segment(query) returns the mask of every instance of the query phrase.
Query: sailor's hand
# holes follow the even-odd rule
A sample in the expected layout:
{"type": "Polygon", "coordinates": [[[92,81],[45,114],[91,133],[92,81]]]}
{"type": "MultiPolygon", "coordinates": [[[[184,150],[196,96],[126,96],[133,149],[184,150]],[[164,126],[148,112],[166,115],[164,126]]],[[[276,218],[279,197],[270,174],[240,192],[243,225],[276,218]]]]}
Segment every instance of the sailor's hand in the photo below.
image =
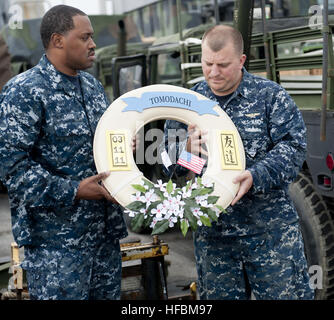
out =
{"type": "Polygon", "coordinates": [[[200,155],[201,154],[206,156],[208,155],[207,151],[203,149],[203,144],[207,142],[207,140],[206,136],[208,132],[205,130],[200,130],[196,125],[192,124],[188,126],[188,138],[186,148],[187,151],[191,153],[196,155],[200,155]]]}
{"type": "Polygon", "coordinates": [[[110,194],[106,188],[102,185],[103,180],[107,178],[110,174],[110,172],[104,172],[87,178],[81,181],[76,195],[76,199],[95,200],[100,200],[105,198],[106,199],[114,203],[118,203],[117,202],[110,194]]]}
{"type": "Polygon", "coordinates": [[[232,206],[238,202],[249,190],[252,187],[253,183],[253,178],[251,172],[247,170],[246,170],[234,178],[232,182],[235,184],[240,183],[239,189],[236,195],[231,204],[232,206]]]}

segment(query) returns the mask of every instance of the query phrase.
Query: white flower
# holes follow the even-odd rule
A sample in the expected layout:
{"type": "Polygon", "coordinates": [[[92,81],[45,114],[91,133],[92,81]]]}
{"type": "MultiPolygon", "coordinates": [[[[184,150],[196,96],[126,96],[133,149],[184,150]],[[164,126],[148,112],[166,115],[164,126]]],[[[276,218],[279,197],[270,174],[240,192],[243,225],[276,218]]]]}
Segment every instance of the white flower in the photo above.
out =
{"type": "Polygon", "coordinates": [[[206,188],[212,188],[213,187],[213,183],[203,183],[203,186],[206,188]]]}
{"type": "Polygon", "coordinates": [[[197,223],[200,227],[201,226],[203,225],[201,220],[199,219],[198,218],[197,223]]]}
{"type": "Polygon", "coordinates": [[[134,216],[139,213],[136,212],[131,210],[125,210],[124,213],[126,213],[130,216],[128,217],[136,217],[134,216]]]}
{"type": "Polygon", "coordinates": [[[179,218],[182,219],[183,219],[184,208],[183,207],[179,207],[174,211],[174,215],[179,218]]]}
{"type": "Polygon", "coordinates": [[[210,208],[214,205],[207,202],[208,194],[205,195],[201,196],[199,196],[195,197],[196,203],[201,206],[206,208],[210,208]]]}
{"type": "Polygon", "coordinates": [[[157,208],[152,209],[151,212],[158,220],[161,219],[162,219],[162,215],[165,214],[165,209],[161,203],[157,206],[157,208]]]}
{"type": "Polygon", "coordinates": [[[166,187],[167,183],[163,183],[162,180],[157,180],[157,184],[154,185],[157,189],[158,187],[160,191],[164,192],[166,191],[166,187]]]}
{"type": "Polygon", "coordinates": [[[174,182],[172,185],[172,189],[170,195],[167,191],[167,189],[165,189],[165,191],[163,195],[165,196],[163,197],[169,198],[167,197],[171,197],[169,196],[174,193],[176,188],[176,184],[174,182]]]}
{"type": "Polygon", "coordinates": [[[184,209],[182,206],[179,210],[178,215],[180,219],[183,219],[184,209]]]}
{"type": "Polygon", "coordinates": [[[220,213],[220,211],[217,207],[213,206],[212,209],[216,214],[217,217],[219,217],[220,213]]]}
{"type": "Polygon", "coordinates": [[[169,209],[173,208],[174,203],[173,198],[174,197],[169,196],[167,200],[166,198],[163,202],[164,207],[168,210],[171,210],[169,209]]]}
{"type": "Polygon", "coordinates": [[[208,203],[207,200],[205,200],[201,202],[201,206],[207,208],[212,208],[213,206],[213,204],[208,203]]]}
{"type": "Polygon", "coordinates": [[[148,208],[151,204],[153,202],[157,200],[158,198],[156,194],[155,195],[154,190],[149,190],[149,191],[145,193],[144,198],[145,199],[144,202],[146,202],[146,208],[148,208]]]}
{"type": "Polygon", "coordinates": [[[183,186],[182,191],[177,192],[182,196],[183,199],[187,198],[191,196],[191,191],[190,187],[188,191],[186,191],[186,187],[184,187],[183,186]]]}
{"type": "Polygon", "coordinates": [[[193,189],[198,189],[199,186],[198,186],[197,182],[196,182],[192,184],[190,189],[195,190],[193,189]]]}
{"type": "Polygon", "coordinates": [[[135,195],[131,195],[131,201],[136,201],[145,202],[145,197],[141,195],[141,194],[138,190],[135,195]]]}
{"type": "Polygon", "coordinates": [[[178,206],[182,206],[185,205],[185,202],[180,199],[182,199],[181,195],[177,195],[177,196],[173,198],[173,201],[174,205],[178,206]]]}
{"type": "Polygon", "coordinates": [[[174,222],[175,224],[177,222],[177,218],[174,216],[175,217],[172,216],[168,219],[169,223],[169,226],[170,228],[174,226],[174,222]]]}
{"type": "Polygon", "coordinates": [[[194,215],[194,216],[199,217],[197,216],[202,216],[203,214],[203,212],[199,209],[201,208],[191,208],[192,212],[194,215]]]}
{"type": "Polygon", "coordinates": [[[140,185],[142,185],[147,191],[149,189],[148,185],[145,184],[143,179],[140,183],[140,185]]]}
{"type": "Polygon", "coordinates": [[[170,206],[168,201],[166,200],[165,200],[161,203],[165,213],[166,212],[167,212],[169,208],[169,206],[170,206]]]}
{"type": "Polygon", "coordinates": [[[171,206],[173,207],[170,207],[167,214],[168,216],[168,218],[173,216],[177,217],[179,209],[179,208],[175,206],[171,206]]]}
{"type": "Polygon", "coordinates": [[[203,203],[207,200],[208,196],[209,195],[203,195],[201,196],[197,196],[196,195],[195,200],[198,205],[204,206],[201,204],[203,203]]]}
{"type": "Polygon", "coordinates": [[[141,210],[140,208],[140,213],[144,213],[144,218],[145,220],[148,216],[147,215],[147,209],[142,208],[141,210]]]}
{"type": "Polygon", "coordinates": [[[150,225],[150,228],[152,228],[152,230],[158,221],[156,218],[153,218],[153,220],[150,225]]]}

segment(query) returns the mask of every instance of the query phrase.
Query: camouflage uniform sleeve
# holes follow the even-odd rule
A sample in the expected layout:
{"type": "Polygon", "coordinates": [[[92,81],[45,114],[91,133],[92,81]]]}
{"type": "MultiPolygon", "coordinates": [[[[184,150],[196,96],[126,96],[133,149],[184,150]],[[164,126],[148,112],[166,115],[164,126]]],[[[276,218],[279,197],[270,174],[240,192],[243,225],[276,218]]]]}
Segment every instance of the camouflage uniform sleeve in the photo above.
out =
{"type": "Polygon", "coordinates": [[[24,89],[14,85],[0,96],[0,157],[1,161],[0,174],[1,179],[6,186],[11,197],[17,199],[17,205],[23,205],[33,207],[52,207],[62,205],[67,206],[73,203],[79,185],[79,181],[74,181],[52,174],[38,162],[34,161],[32,155],[34,145],[39,137],[42,121],[42,104],[34,99],[35,95],[34,89],[24,89]]]}
{"type": "Polygon", "coordinates": [[[273,93],[273,99],[270,105],[269,116],[269,131],[270,137],[273,143],[273,146],[266,156],[248,169],[251,173],[253,177],[253,188],[255,192],[265,193],[272,189],[284,187],[291,183],[296,177],[306,157],[306,128],[302,116],[295,103],[285,90],[281,88],[278,92],[273,93]]]}

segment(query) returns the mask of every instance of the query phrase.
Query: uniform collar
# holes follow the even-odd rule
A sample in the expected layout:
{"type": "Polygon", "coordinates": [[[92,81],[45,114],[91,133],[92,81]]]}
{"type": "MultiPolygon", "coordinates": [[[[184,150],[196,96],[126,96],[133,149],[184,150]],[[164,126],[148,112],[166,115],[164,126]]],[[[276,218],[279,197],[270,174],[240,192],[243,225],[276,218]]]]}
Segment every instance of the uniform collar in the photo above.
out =
{"type": "Polygon", "coordinates": [[[238,95],[239,94],[243,96],[243,97],[247,99],[251,96],[253,96],[254,90],[255,89],[253,85],[254,83],[254,79],[252,75],[246,71],[246,70],[243,66],[242,73],[243,71],[243,76],[241,81],[236,91],[238,95]]]}
{"type": "MultiPolygon", "coordinates": [[[[74,95],[76,91],[75,85],[60,72],[53,65],[46,56],[44,53],[39,62],[38,67],[43,76],[51,83],[51,87],[56,90],[63,90],[69,95],[74,95]]],[[[84,72],[78,70],[78,75],[80,79],[83,92],[85,93],[94,92],[94,86],[86,77],[84,72]]]]}

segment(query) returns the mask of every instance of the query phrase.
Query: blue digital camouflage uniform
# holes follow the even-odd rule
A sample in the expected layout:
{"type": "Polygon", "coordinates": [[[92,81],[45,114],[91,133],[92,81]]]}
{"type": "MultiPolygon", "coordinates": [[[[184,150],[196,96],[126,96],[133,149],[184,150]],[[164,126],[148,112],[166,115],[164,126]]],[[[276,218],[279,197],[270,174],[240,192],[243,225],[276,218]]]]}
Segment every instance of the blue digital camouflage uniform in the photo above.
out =
{"type": "MultiPolygon", "coordinates": [[[[306,156],[306,129],[301,115],[292,99],[283,88],[276,83],[248,73],[243,68],[243,79],[237,89],[222,107],[237,127],[243,142],[246,156],[246,167],[253,175],[253,186],[236,205],[227,208],[227,214],[221,214],[217,223],[211,227],[200,227],[194,235],[195,253],[197,264],[199,293],[201,299],[246,299],[245,278],[246,273],[252,291],[257,299],[313,299],[313,293],[308,284],[309,278],[297,213],[288,195],[288,186],[296,177],[306,156]]],[[[172,159],[177,159],[179,153],[185,146],[185,140],[178,143],[167,141],[168,130],[186,128],[186,125],[169,119],[165,125],[165,147],[172,159]]],[[[206,82],[202,81],[191,89],[213,100],[218,101],[206,82]]],[[[178,166],[176,172],[180,175],[186,170],[178,166]]]]}
{"type": "Polygon", "coordinates": [[[82,94],[76,90],[76,86],[65,76],[56,70],[44,54],[37,66],[10,80],[3,89],[0,99],[0,139],[1,179],[7,187],[11,206],[13,235],[18,245],[25,247],[25,257],[22,267],[27,269],[30,295],[32,299],[79,299],[98,298],[119,299],[121,275],[121,262],[119,240],[127,235],[122,211],[120,207],[104,200],[74,200],[81,179],[97,174],[92,154],[93,138],[98,121],[109,104],[102,86],[95,78],[85,72],[79,72],[82,94]]]}

